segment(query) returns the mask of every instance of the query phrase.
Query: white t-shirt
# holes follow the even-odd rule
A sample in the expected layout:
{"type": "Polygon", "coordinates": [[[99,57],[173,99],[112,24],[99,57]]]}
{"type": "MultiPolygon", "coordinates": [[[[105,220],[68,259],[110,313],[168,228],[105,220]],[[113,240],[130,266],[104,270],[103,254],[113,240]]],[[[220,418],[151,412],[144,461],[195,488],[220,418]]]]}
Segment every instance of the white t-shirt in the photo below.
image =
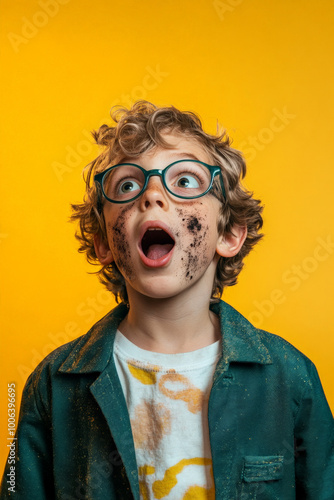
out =
{"type": "Polygon", "coordinates": [[[141,349],[124,337],[121,332],[117,331],[114,347],[114,359],[129,411],[137,461],[141,496],[142,500],[165,499],[171,500],[210,499],[215,498],[207,414],[208,410],[208,402],[215,367],[220,356],[221,348],[220,340],[199,350],[185,353],[173,354],[157,353],[141,349]]]}

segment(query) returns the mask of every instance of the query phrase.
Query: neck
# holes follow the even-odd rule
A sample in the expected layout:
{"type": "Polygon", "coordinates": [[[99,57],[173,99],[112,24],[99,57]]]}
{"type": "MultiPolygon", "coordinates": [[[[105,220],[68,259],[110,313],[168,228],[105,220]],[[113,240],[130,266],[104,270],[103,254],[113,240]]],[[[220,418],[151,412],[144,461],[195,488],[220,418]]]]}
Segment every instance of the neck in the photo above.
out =
{"type": "Polygon", "coordinates": [[[120,331],[132,342],[141,348],[155,352],[168,353],[178,353],[196,350],[211,344],[221,338],[219,322],[218,317],[210,311],[210,296],[203,301],[203,293],[194,294],[194,291],[163,299],[155,299],[142,295],[132,289],[128,291],[130,308],[127,316],[119,326],[120,331]]]}

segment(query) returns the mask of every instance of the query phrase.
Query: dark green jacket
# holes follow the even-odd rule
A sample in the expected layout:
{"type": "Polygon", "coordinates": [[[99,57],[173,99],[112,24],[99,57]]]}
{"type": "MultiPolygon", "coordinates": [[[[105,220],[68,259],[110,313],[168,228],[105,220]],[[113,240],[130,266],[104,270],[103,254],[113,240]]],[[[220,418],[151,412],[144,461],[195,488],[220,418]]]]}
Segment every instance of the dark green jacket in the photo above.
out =
{"type": "MultiPolygon", "coordinates": [[[[282,338],[257,329],[229,305],[222,302],[212,308],[220,316],[223,341],[221,358],[217,365],[209,402],[209,425],[216,495],[219,500],[271,499],[334,500],[333,420],[315,368],[312,362],[282,338]]],[[[19,500],[86,500],[139,499],[138,473],[128,411],[113,359],[113,345],[116,328],[127,312],[127,307],[120,305],[100,321],[85,335],[61,347],[49,355],[30,376],[24,390],[18,427],[17,460],[15,472],[16,493],[9,493],[4,477],[0,499],[12,498],[19,500]]]]}

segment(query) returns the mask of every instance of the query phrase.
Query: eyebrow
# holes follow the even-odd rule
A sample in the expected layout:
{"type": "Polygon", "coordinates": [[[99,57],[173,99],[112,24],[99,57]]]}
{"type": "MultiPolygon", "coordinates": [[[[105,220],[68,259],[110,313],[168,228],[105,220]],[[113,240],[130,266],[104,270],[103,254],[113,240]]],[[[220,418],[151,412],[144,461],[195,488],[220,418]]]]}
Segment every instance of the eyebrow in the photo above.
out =
{"type": "Polygon", "coordinates": [[[196,157],[193,153],[185,152],[176,152],[171,154],[171,157],[178,158],[192,159],[195,160],[200,161],[198,157],[196,157]]]}
{"type": "MultiPolygon", "coordinates": [[[[192,153],[186,152],[175,152],[170,154],[170,156],[172,160],[183,159],[192,159],[196,161],[200,161],[199,158],[192,153]]],[[[121,163],[125,163],[129,162],[136,161],[136,157],[124,157],[118,162],[121,163]]]]}

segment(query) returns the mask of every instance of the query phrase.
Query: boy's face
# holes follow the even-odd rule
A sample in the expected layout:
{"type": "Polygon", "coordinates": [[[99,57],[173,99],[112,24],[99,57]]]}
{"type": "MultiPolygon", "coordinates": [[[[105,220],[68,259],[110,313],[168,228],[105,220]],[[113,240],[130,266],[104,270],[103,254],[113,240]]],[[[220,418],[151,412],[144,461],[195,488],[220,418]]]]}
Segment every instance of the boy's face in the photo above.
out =
{"type": "MultiPolygon", "coordinates": [[[[166,192],[160,177],[152,176],[149,181],[146,191],[136,200],[123,204],[116,204],[105,201],[104,212],[107,234],[107,242],[103,242],[99,237],[95,237],[95,249],[101,263],[105,265],[115,261],[125,280],[129,296],[132,288],[139,293],[152,298],[165,298],[175,296],[192,286],[201,284],[211,292],[219,255],[225,255],[228,244],[217,232],[217,224],[221,201],[209,193],[198,199],[180,199],[166,192]]],[[[184,159],[195,158],[210,165],[212,162],[200,144],[194,139],[175,133],[165,133],[164,138],[173,147],[169,149],[156,148],[133,159],[124,157],[121,162],[132,161],[147,170],[162,169],[174,161],[184,159]]]]}

